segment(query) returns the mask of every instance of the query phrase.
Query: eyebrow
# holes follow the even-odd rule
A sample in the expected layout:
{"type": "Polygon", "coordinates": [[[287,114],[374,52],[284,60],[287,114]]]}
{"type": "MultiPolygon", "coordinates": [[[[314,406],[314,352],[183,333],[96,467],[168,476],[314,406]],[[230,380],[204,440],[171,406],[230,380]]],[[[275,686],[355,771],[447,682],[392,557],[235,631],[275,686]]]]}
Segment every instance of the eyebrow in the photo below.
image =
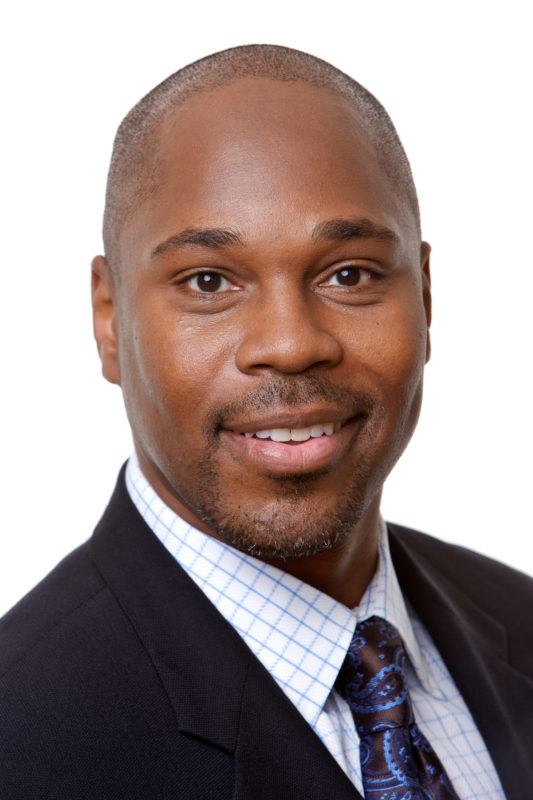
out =
{"type": "Polygon", "coordinates": [[[396,243],[400,243],[400,237],[392,230],[384,226],[379,225],[365,218],[358,219],[334,219],[319,223],[313,230],[313,238],[319,240],[326,240],[343,241],[360,238],[371,238],[396,243]]]}
{"type": "Polygon", "coordinates": [[[242,246],[244,242],[241,236],[236,230],[229,228],[188,228],[173,236],[156,246],[152,253],[152,257],[174,250],[189,246],[197,246],[214,249],[220,249],[226,246],[242,246]]]}
{"type": "MultiPolygon", "coordinates": [[[[313,239],[321,241],[346,241],[352,239],[363,238],[367,239],[372,238],[397,243],[401,240],[396,233],[387,227],[379,225],[365,218],[358,219],[333,219],[321,222],[314,227],[312,234],[313,239]]],[[[214,249],[222,249],[228,246],[244,246],[245,242],[243,238],[234,228],[198,228],[192,227],[184,230],[157,245],[152,252],[152,257],[189,246],[193,246],[214,249]]]]}

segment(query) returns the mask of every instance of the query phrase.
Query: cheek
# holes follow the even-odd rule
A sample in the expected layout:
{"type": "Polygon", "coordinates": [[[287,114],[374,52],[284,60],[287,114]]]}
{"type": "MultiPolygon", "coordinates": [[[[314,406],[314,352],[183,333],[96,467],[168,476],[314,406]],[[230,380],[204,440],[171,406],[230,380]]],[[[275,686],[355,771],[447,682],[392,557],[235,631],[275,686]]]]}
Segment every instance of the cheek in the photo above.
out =
{"type": "Polygon", "coordinates": [[[424,316],[416,309],[411,310],[399,303],[393,306],[378,308],[370,314],[364,325],[357,328],[351,336],[350,349],[359,354],[367,369],[378,377],[383,384],[398,389],[405,384],[407,388],[420,377],[425,363],[427,330],[424,316]]]}
{"type": "Polygon", "coordinates": [[[165,427],[179,428],[187,435],[187,430],[199,430],[206,410],[220,386],[225,384],[224,375],[231,356],[231,348],[216,323],[202,325],[201,329],[160,308],[157,313],[142,307],[121,338],[121,353],[122,385],[127,408],[134,430],[141,428],[160,429],[163,436],[165,427]]]}
{"type": "MultiPolygon", "coordinates": [[[[365,376],[366,387],[379,403],[378,418],[374,444],[376,457],[382,461],[378,471],[379,480],[383,481],[405,449],[415,429],[419,417],[422,399],[423,376],[426,352],[426,330],[425,315],[411,305],[411,309],[399,303],[375,309],[375,313],[365,326],[359,330],[354,346],[358,346],[359,369],[365,376]]],[[[355,362],[354,375],[358,367],[355,362]]]]}

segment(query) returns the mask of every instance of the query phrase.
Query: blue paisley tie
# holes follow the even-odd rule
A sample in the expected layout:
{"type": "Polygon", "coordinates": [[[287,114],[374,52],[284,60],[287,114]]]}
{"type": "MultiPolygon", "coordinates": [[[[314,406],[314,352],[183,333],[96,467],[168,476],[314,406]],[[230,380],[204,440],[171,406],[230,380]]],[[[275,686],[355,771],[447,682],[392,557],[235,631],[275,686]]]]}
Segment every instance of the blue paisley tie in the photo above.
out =
{"type": "Polygon", "coordinates": [[[415,723],[404,670],[406,656],[402,641],[396,628],[380,617],[372,617],[358,625],[336,684],[337,688],[350,705],[360,740],[360,755],[365,800],[459,800],[438,757],[415,723]]]}

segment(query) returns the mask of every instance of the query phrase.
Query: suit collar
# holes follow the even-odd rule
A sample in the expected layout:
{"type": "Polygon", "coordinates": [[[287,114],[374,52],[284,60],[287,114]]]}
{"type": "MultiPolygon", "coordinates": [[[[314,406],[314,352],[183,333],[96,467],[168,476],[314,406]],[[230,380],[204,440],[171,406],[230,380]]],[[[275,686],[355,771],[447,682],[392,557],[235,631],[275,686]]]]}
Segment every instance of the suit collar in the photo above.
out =
{"type": "Polygon", "coordinates": [[[337,800],[363,800],[358,792],[310,726],[292,705],[258,660],[254,658],[250,663],[242,705],[241,732],[236,754],[236,775],[235,800],[277,800],[284,798],[303,800],[330,798],[337,800]]]}
{"type": "Polygon", "coordinates": [[[124,482],[123,468],[110,503],[91,540],[91,554],[97,568],[123,610],[146,650],[173,706],[180,730],[206,740],[229,752],[235,751],[238,732],[240,705],[251,654],[235,631],[228,624],[220,625],[220,614],[177,564],[148,528],[130,501],[124,482]]]}

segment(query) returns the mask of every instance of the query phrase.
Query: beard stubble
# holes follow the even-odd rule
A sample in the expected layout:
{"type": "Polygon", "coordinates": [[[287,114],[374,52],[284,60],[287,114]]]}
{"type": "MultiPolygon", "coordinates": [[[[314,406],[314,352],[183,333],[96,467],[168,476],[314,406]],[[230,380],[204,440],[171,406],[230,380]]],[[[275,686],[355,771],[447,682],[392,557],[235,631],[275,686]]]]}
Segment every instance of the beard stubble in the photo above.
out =
{"type": "Polygon", "coordinates": [[[364,515],[390,468],[377,458],[379,432],[383,424],[384,410],[374,397],[334,385],[323,377],[307,375],[292,380],[272,378],[267,384],[238,403],[230,403],[210,414],[203,429],[209,444],[199,464],[194,506],[200,517],[218,536],[237,549],[259,558],[289,559],[319,554],[336,546],[351,532],[364,515]],[[263,507],[251,509],[238,500],[241,487],[223,484],[217,465],[217,455],[220,445],[219,433],[227,419],[245,418],[251,414],[260,414],[277,406],[288,407],[305,406],[319,399],[346,411],[346,418],[361,415],[362,420],[356,439],[359,453],[353,474],[342,489],[333,509],[328,505],[317,511],[314,497],[320,482],[329,472],[329,468],[291,475],[265,474],[272,487],[268,500],[263,507]]]}

